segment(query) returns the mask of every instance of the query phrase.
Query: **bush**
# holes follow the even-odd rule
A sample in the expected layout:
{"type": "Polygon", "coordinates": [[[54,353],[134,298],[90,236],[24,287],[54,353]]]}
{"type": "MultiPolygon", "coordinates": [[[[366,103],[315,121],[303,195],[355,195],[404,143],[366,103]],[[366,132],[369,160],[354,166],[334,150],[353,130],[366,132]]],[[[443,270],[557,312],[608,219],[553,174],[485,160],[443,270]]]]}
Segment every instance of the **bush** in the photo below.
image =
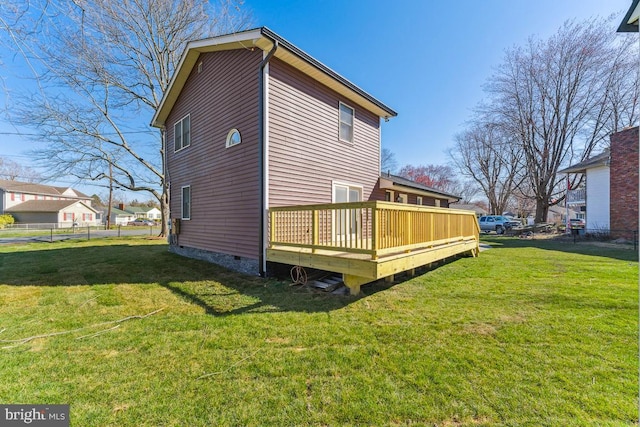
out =
{"type": "Polygon", "coordinates": [[[14,224],[15,221],[12,215],[8,214],[2,214],[4,215],[0,215],[0,229],[3,228],[5,228],[6,225],[10,225],[14,224]]]}

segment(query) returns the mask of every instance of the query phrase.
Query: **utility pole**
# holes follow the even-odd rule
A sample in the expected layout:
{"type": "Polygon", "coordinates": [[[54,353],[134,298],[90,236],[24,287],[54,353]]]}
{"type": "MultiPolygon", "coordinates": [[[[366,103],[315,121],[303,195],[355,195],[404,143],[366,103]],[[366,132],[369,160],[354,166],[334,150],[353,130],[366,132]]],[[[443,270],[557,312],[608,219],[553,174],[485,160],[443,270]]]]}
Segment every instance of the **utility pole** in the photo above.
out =
{"type": "Polygon", "coordinates": [[[109,158],[109,192],[108,205],[107,212],[106,229],[109,230],[111,225],[110,221],[112,205],[113,185],[112,173],[113,174],[112,168],[112,164],[109,158]]]}

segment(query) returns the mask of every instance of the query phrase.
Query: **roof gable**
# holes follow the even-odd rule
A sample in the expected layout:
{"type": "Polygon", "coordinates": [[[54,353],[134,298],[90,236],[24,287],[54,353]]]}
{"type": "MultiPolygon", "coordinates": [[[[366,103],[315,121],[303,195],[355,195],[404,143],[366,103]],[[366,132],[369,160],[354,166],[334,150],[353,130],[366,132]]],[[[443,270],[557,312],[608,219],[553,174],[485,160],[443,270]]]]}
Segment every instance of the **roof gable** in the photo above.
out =
{"type": "Polygon", "coordinates": [[[395,117],[397,113],[340,75],[264,26],[256,29],[200,40],[188,42],[179,64],[152,120],[151,125],[157,127],[162,127],[185,84],[201,53],[240,49],[260,49],[265,52],[271,51],[275,44],[279,44],[273,56],[279,59],[308,75],[319,82],[381,117],[395,117]]]}

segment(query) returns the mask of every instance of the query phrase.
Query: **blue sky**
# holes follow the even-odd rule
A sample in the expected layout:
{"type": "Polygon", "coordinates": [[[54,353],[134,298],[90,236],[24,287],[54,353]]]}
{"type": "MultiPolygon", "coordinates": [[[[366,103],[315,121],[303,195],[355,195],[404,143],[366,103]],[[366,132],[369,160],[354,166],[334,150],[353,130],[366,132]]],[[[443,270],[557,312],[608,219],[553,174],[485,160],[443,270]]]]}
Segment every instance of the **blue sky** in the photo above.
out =
{"type": "Polygon", "coordinates": [[[383,146],[393,151],[399,164],[447,164],[446,152],[483,96],[482,86],[502,60],[505,49],[525,42],[531,34],[547,39],[568,19],[581,20],[618,13],[618,24],[632,0],[487,0],[483,1],[457,0],[320,0],[274,1],[246,0],[245,4],[253,10],[256,24],[266,26],[342,75],[396,111],[399,116],[382,125],[383,146]]]}
{"type": "MultiPolygon", "coordinates": [[[[455,134],[462,130],[474,107],[483,97],[482,86],[502,59],[505,48],[523,44],[531,34],[544,39],[551,35],[568,19],[580,20],[617,14],[616,24],[631,4],[631,0],[489,0],[483,1],[457,0],[283,0],[279,1],[245,0],[245,4],[253,13],[255,26],[266,26],[345,77],[398,112],[397,117],[382,125],[383,146],[394,151],[399,164],[447,164],[446,150],[452,146],[455,134]]],[[[27,138],[0,134],[0,156],[28,165],[27,151],[34,147],[27,138]]],[[[16,69],[11,58],[1,58],[5,84],[10,86],[18,81],[10,76],[28,74],[27,70],[16,69]]],[[[15,131],[1,117],[0,132],[15,131]]],[[[90,194],[103,190],[80,187],[90,194]]],[[[69,184],[62,177],[59,184],[69,184]]],[[[5,97],[0,92],[0,102],[5,97]]]]}

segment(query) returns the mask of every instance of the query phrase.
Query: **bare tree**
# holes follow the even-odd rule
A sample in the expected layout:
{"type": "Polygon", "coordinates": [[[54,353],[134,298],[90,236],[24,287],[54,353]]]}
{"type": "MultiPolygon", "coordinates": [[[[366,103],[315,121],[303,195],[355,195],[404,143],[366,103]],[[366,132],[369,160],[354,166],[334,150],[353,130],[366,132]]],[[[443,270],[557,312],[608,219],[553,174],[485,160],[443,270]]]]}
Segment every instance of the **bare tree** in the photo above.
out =
{"type": "Polygon", "coordinates": [[[581,23],[566,22],[555,35],[546,40],[530,39],[524,47],[516,47],[507,51],[504,60],[485,88],[491,100],[482,111],[503,129],[523,151],[526,177],[536,202],[535,221],[545,221],[550,206],[561,201],[562,177],[556,175],[560,166],[589,157],[593,150],[605,144],[608,135],[613,131],[637,122],[638,76],[633,64],[636,60],[635,46],[631,38],[617,38],[609,20],[592,20],[581,23]]]}
{"type": "Polygon", "coordinates": [[[20,181],[32,183],[42,180],[41,176],[38,172],[31,168],[20,164],[14,161],[0,157],[0,179],[15,181],[20,181]]]}
{"type": "Polygon", "coordinates": [[[458,195],[460,188],[460,183],[456,178],[452,167],[447,165],[420,165],[416,166],[410,165],[405,165],[399,170],[398,175],[418,183],[446,193],[458,195]]]}
{"type": "Polygon", "coordinates": [[[382,148],[381,153],[381,171],[384,173],[388,172],[389,173],[394,173],[397,167],[397,161],[394,153],[390,149],[386,148],[382,148]]]}
{"type": "Polygon", "coordinates": [[[476,183],[488,201],[490,214],[502,214],[506,209],[512,195],[523,179],[521,172],[522,151],[516,147],[498,125],[485,122],[479,119],[466,130],[456,136],[455,147],[449,151],[449,156],[457,167],[461,174],[476,183]]]}
{"type": "Polygon", "coordinates": [[[0,25],[15,51],[23,53],[26,61],[31,65],[38,90],[16,102],[14,118],[18,123],[31,127],[48,146],[36,153],[51,175],[72,175],[82,179],[109,181],[122,188],[151,193],[160,204],[162,212],[162,236],[168,233],[169,200],[164,161],[165,142],[157,132],[148,126],[151,118],[169,84],[187,41],[246,28],[250,18],[243,12],[241,0],[221,0],[212,3],[206,0],[77,0],[69,1],[31,0],[2,12],[11,15],[0,17],[0,25]]]}

